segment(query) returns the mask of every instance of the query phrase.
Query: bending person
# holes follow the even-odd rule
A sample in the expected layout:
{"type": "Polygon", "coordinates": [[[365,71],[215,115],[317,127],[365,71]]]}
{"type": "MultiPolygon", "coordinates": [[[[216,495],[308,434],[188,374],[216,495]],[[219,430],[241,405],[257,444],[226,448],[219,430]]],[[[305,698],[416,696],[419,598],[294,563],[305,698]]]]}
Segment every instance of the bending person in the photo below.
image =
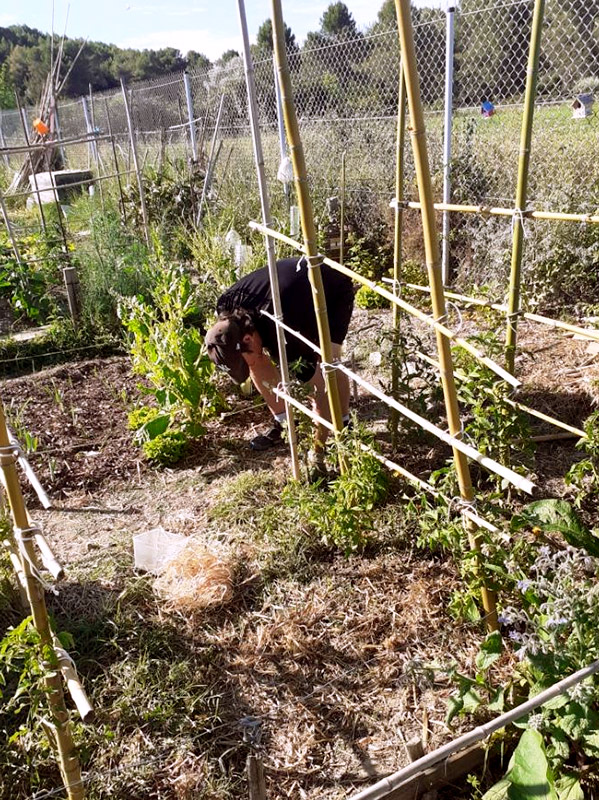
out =
{"type": "MultiPolygon", "coordinates": [[[[263,310],[273,314],[273,306],[268,271],[266,267],[242,277],[217,300],[218,321],[207,332],[205,340],[209,356],[217,366],[227,372],[236,383],[243,383],[249,376],[273,415],[275,423],[267,432],[251,440],[250,445],[254,450],[265,450],[279,443],[285,418],[284,402],[276,397],[274,390],[281,380],[279,370],[273,361],[278,361],[278,348],[275,322],[259,312],[263,310]]],[[[319,343],[317,325],[306,258],[281,259],[277,263],[283,322],[315,344],[319,343]]],[[[347,333],[353,309],[354,294],[351,279],[322,264],[321,269],[325,292],[332,344],[332,357],[336,360],[341,356],[341,347],[347,333]]],[[[330,421],[330,411],[319,357],[307,344],[285,331],[287,358],[292,376],[313,387],[312,398],[315,412],[330,421]]],[[[349,419],[349,384],[346,374],[336,372],[344,423],[349,419]]],[[[323,445],[327,432],[323,426],[317,426],[316,444],[323,445]]]]}

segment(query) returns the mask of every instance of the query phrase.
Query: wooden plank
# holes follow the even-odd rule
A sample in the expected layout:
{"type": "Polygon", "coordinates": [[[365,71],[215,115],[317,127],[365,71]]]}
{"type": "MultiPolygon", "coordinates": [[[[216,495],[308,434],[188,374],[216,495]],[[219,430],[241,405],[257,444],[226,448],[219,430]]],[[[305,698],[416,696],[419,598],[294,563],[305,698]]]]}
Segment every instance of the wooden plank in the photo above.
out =
{"type": "Polygon", "coordinates": [[[435,789],[440,789],[454,782],[478,767],[485,761],[485,748],[478,743],[451,756],[444,762],[410,779],[405,783],[384,795],[385,800],[417,800],[425,793],[435,789]]]}

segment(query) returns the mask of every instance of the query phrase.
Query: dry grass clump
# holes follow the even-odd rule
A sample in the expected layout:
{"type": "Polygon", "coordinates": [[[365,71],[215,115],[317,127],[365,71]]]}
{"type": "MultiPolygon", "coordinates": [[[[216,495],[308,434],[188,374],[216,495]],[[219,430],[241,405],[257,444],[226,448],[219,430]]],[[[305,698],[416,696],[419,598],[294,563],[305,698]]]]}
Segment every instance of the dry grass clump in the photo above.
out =
{"type": "Polygon", "coordinates": [[[201,544],[192,540],[175,558],[170,561],[163,572],[155,581],[154,588],[158,595],[164,599],[168,611],[191,613],[203,609],[225,604],[230,601],[233,595],[233,572],[230,558],[209,551],[201,544]]]}

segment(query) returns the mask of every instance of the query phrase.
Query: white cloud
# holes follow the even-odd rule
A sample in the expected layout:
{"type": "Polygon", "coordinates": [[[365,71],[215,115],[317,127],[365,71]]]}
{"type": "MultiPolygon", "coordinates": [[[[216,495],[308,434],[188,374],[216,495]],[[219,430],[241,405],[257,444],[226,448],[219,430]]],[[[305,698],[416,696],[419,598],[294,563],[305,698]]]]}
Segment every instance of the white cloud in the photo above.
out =
{"type": "Polygon", "coordinates": [[[202,53],[212,60],[219,58],[224,52],[230,49],[242,50],[241,35],[223,35],[215,34],[205,29],[181,29],[166,31],[156,31],[142,35],[127,38],[118,42],[119,47],[139,49],[158,49],[168,47],[173,47],[178,49],[184,54],[191,50],[202,53]]]}
{"type": "Polygon", "coordinates": [[[17,23],[17,17],[13,14],[2,13],[4,14],[0,14],[0,26],[4,27],[12,25],[17,23]]]}

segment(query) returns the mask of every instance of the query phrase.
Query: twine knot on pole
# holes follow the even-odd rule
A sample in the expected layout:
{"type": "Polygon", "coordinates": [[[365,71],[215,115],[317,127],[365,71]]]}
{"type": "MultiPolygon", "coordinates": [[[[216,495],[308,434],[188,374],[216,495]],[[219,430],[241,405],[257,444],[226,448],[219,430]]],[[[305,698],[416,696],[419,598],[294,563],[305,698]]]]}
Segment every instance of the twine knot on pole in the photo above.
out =
{"type": "Polygon", "coordinates": [[[57,597],[59,594],[58,590],[46,581],[40,573],[36,564],[29,554],[26,547],[26,543],[34,540],[36,534],[42,533],[41,525],[33,524],[27,528],[22,528],[14,527],[14,536],[22,559],[27,562],[31,571],[31,575],[35,578],[43,589],[51,592],[57,597]]]}
{"type": "Polygon", "coordinates": [[[512,235],[514,234],[516,223],[519,222],[521,228],[525,239],[529,238],[528,232],[524,224],[525,214],[529,214],[527,211],[520,208],[515,208],[513,213],[511,225],[512,235]]]}
{"type": "Polygon", "coordinates": [[[19,457],[19,447],[16,443],[12,443],[4,446],[0,446],[0,467],[9,466],[15,463],[19,457]]]}
{"type": "Polygon", "coordinates": [[[262,717],[247,716],[239,720],[239,725],[242,731],[243,741],[251,747],[256,748],[260,746],[262,734],[262,717]]]}

